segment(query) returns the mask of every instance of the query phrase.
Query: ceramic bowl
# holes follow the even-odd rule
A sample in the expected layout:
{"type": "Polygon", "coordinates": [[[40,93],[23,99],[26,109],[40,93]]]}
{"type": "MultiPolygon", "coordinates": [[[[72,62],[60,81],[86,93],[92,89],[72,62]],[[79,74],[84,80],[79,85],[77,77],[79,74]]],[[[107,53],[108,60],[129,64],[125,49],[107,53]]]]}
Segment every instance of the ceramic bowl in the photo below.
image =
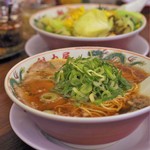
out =
{"type": "Polygon", "coordinates": [[[21,82],[21,81],[29,67],[34,63],[38,61],[42,61],[49,60],[55,57],[62,58],[67,58],[68,56],[75,57],[81,56],[86,57],[88,56],[88,52],[92,50],[96,56],[97,55],[101,54],[105,57],[113,53],[114,59],[117,58],[118,53],[124,58],[123,63],[133,63],[140,67],[149,73],[150,73],[150,58],[143,56],[139,54],[128,51],[123,51],[125,50],[111,48],[101,47],[70,47],[72,48],[56,49],[58,50],[49,51],[32,56],[23,60],[14,66],[8,73],[5,79],[5,88],[7,93],[11,100],[26,112],[29,118],[31,118],[34,122],[39,128],[41,130],[46,134],[43,135],[51,136],[63,142],[68,143],[72,145],[92,146],[99,145],[105,145],[111,144],[127,136],[133,132],[142,122],[149,114],[150,110],[150,106],[137,111],[119,115],[104,117],[86,118],[61,116],[53,114],[49,114],[39,111],[28,106],[21,102],[18,98],[14,91],[14,84],[21,82]],[[143,64],[142,66],[139,64],[143,64]],[[145,63],[138,63],[143,62],[145,63]],[[24,72],[21,71],[24,70],[24,72]]]}
{"type": "MultiPolygon", "coordinates": [[[[132,32],[115,36],[105,37],[95,37],[91,38],[87,37],[82,37],[68,36],[51,33],[38,28],[35,24],[34,20],[45,15],[49,15],[53,17],[57,16],[58,12],[62,12],[60,11],[66,12],[68,8],[76,8],[82,6],[84,6],[86,9],[97,8],[99,7],[99,4],[95,4],[89,3],[91,4],[74,4],[62,5],[54,7],[44,10],[40,11],[35,14],[31,16],[30,20],[30,24],[33,29],[42,37],[50,49],[63,48],[67,47],[82,46],[97,46],[114,47],[118,48],[127,49],[127,45],[132,43],[132,39],[139,33],[142,31],[146,24],[146,20],[144,16],[143,17],[143,22],[142,26],[138,29],[132,32]]],[[[101,6],[109,9],[115,8],[117,7],[113,5],[103,4],[101,6]]]]}

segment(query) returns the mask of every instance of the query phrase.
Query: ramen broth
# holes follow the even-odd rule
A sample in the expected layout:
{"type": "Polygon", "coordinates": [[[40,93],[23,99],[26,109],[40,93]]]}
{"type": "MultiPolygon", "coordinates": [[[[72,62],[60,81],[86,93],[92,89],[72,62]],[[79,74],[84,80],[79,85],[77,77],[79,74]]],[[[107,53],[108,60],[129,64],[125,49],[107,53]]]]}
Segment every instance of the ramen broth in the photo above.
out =
{"type": "MultiPolygon", "coordinates": [[[[109,100],[105,102],[105,105],[102,104],[98,105],[94,103],[88,102],[82,102],[81,104],[74,100],[70,98],[63,97],[63,95],[56,92],[57,96],[57,100],[53,101],[41,101],[41,96],[45,93],[49,93],[51,90],[54,94],[55,92],[55,83],[53,79],[55,72],[59,70],[61,66],[65,64],[66,60],[64,59],[52,59],[54,60],[46,61],[38,61],[31,66],[27,72],[22,82],[17,86],[15,88],[17,95],[22,102],[31,107],[44,112],[55,114],[66,116],[90,117],[99,117],[106,116],[115,115],[128,112],[137,110],[146,107],[150,105],[150,100],[146,97],[138,95],[138,88],[129,94],[124,101],[121,98],[116,101],[111,103],[114,100],[109,100]]],[[[115,63],[114,65],[121,70],[122,70],[122,76],[125,78],[129,81],[137,85],[142,81],[150,75],[138,68],[120,64],[121,63],[115,63]]]]}

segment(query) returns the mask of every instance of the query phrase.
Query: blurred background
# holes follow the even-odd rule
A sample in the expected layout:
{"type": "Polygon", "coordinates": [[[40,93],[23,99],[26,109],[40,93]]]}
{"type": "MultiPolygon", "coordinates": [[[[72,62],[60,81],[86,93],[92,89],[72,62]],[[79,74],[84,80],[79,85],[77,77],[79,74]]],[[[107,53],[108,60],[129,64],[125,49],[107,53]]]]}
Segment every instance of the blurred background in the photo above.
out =
{"type": "MultiPolygon", "coordinates": [[[[29,19],[32,15],[40,10],[44,10],[44,9],[58,5],[68,4],[83,3],[97,3],[101,4],[105,3],[106,4],[110,4],[119,5],[134,1],[136,0],[0,0],[0,59],[2,59],[10,56],[20,52],[23,49],[26,42],[32,36],[37,33],[33,30],[29,24],[29,19]]],[[[149,10],[149,6],[150,0],[147,0],[147,2],[146,7],[147,5],[149,10]]]]}

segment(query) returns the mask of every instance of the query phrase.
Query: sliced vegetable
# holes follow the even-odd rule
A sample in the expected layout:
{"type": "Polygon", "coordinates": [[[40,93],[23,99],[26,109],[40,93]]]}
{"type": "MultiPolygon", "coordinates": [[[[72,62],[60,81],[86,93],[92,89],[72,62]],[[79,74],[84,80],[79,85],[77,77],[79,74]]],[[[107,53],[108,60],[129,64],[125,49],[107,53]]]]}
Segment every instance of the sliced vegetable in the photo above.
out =
{"type": "Polygon", "coordinates": [[[55,88],[54,90],[59,93],[66,97],[73,99],[82,103],[82,102],[87,101],[96,102],[97,104],[102,102],[103,101],[109,100],[114,98],[120,95],[124,95],[125,91],[126,92],[133,87],[132,86],[122,75],[121,71],[116,67],[112,64],[106,60],[103,60],[97,57],[92,57],[82,58],[81,56],[77,58],[71,58],[69,57],[66,63],[61,67],[59,71],[55,73],[54,79],[56,83],[55,88]],[[64,77],[60,77],[60,76],[60,75],[64,77]]]}
{"type": "Polygon", "coordinates": [[[111,29],[111,24],[110,26],[109,21],[107,17],[103,11],[97,9],[93,9],[89,11],[80,17],[74,24],[73,29],[73,33],[75,36],[90,37],[103,37],[107,36],[111,29]]]}
{"type": "Polygon", "coordinates": [[[40,100],[40,101],[45,103],[54,102],[57,100],[58,96],[57,94],[53,93],[52,93],[48,92],[50,93],[45,93],[41,95],[40,100]]]}
{"type": "Polygon", "coordinates": [[[141,27],[143,23],[143,17],[140,13],[134,12],[130,12],[123,10],[110,10],[94,8],[90,9],[86,9],[82,6],[83,7],[73,8],[68,8],[68,11],[63,13],[62,14],[55,17],[51,17],[50,15],[40,17],[40,18],[35,20],[35,25],[39,28],[44,30],[48,32],[64,35],[70,36],[87,37],[101,37],[114,36],[119,34],[123,34],[131,32],[141,27]]]}

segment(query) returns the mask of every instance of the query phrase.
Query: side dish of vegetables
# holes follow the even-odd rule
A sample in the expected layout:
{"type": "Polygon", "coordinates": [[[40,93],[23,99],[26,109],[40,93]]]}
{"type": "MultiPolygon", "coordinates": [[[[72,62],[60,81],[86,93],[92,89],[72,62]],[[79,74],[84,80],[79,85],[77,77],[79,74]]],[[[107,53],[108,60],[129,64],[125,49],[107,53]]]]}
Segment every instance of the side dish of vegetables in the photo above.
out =
{"type": "Polygon", "coordinates": [[[77,8],[68,8],[67,12],[58,13],[57,17],[53,17],[48,14],[41,17],[35,20],[35,25],[39,28],[48,32],[63,35],[81,37],[105,37],[118,35],[128,33],[133,31],[141,27],[143,22],[142,21],[142,16],[140,13],[134,12],[130,12],[123,10],[108,10],[100,8],[85,9],[84,7],[81,7],[77,8]]]}

